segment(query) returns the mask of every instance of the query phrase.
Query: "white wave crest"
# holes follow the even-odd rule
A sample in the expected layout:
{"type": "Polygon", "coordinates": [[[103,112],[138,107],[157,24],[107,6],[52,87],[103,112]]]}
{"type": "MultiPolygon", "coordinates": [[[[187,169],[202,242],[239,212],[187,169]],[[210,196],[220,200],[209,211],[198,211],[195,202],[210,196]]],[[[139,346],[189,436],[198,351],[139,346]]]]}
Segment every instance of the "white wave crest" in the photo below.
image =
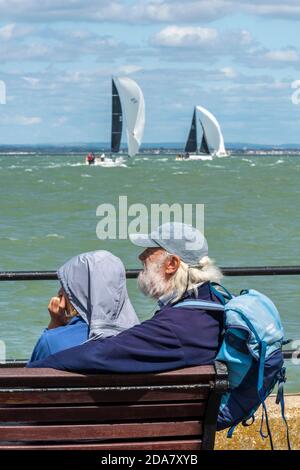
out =
{"type": "Polygon", "coordinates": [[[47,234],[46,237],[47,238],[53,238],[64,239],[65,237],[56,233],[49,233],[51,234],[47,234]]]}

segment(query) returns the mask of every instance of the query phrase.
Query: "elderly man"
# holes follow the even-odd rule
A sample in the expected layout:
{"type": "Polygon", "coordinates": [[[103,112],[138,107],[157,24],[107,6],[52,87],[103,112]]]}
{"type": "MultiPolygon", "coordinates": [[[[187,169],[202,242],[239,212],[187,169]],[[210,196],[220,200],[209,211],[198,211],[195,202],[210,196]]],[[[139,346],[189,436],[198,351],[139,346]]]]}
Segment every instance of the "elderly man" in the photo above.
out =
{"type": "Polygon", "coordinates": [[[208,257],[207,243],[203,235],[193,227],[178,223],[169,223],[163,225],[149,235],[139,235],[131,236],[132,243],[145,248],[139,257],[144,267],[138,278],[139,287],[147,295],[158,300],[158,309],[152,318],[115,336],[101,340],[91,340],[79,346],[56,353],[41,361],[32,362],[29,367],[47,367],[64,370],[94,372],[156,372],[197,365],[212,364],[220,347],[223,324],[223,316],[220,312],[202,310],[185,306],[184,302],[195,298],[207,301],[219,302],[210,285],[211,280],[217,282],[221,279],[221,272],[208,257]]]}

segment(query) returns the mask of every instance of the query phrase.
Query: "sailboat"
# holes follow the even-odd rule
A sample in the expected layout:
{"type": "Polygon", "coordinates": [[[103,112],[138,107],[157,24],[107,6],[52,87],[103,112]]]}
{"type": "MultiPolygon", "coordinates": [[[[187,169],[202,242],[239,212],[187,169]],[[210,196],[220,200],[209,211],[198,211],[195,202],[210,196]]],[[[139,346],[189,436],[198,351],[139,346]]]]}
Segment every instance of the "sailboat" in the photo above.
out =
{"type": "Polygon", "coordinates": [[[228,155],[225,149],[223,137],[220,126],[214,115],[202,106],[197,106],[194,108],[191,126],[186,144],[184,150],[185,154],[176,158],[180,160],[211,160],[215,157],[224,157],[228,155]],[[202,138],[199,150],[198,148],[197,125],[197,114],[202,130],[202,138]]]}
{"type": "MultiPolygon", "coordinates": [[[[123,127],[123,121],[125,124],[128,149],[128,156],[133,157],[138,153],[142,140],[145,122],[145,104],[143,94],[137,83],[129,77],[112,78],[112,117],[111,140],[111,155],[119,153],[123,127]]],[[[124,166],[125,161],[123,157],[112,158],[103,154],[99,157],[95,157],[92,164],[110,167],[115,166],[124,166]]]]}

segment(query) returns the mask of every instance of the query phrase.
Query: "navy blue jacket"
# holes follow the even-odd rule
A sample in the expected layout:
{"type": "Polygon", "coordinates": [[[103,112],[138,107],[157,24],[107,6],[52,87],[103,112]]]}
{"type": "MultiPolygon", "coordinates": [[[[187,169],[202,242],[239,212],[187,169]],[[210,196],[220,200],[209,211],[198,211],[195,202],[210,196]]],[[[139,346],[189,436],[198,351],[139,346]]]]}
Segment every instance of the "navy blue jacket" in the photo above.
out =
{"type": "MultiPolygon", "coordinates": [[[[121,333],[116,336],[100,340],[92,340],[82,345],[56,353],[43,360],[31,363],[28,367],[44,367],[70,371],[80,371],[92,373],[103,372],[130,373],[147,372],[157,372],[197,365],[207,365],[212,364],[221,344],[221,334],[223,327],[223,314],[219,312],[208,312],[204,310],[179,307],[175,308],[167,304],[154,314],[152,318],[121,333]]],[[[211,292],[209,283],[207,282],[199,286],[197,298],[210,301],[219,301],[211,292]]],[[[185,298],[194,298],[193,294],[188,293],[185,298]]]]}

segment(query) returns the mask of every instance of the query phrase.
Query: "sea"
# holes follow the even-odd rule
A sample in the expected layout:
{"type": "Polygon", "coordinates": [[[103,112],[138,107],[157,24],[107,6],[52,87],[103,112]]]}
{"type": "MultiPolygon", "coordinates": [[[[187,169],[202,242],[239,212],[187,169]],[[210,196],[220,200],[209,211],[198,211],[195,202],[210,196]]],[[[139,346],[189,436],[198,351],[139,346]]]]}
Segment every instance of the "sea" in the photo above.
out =
{"type": "MultiPolygon", "coordinates": [[[[0,271],[37,270],[55,270],[71,257],[80,253],[100,249],[109,250],[121,258],[127,268],[140,268],[139,248],[132,245],[126,237],[102,240],[97,237],[97,229],[100,219],[98,207],[107,204],[114,208],[118,219],[120,196],[127,197],[128,208],[140,203],[150,211],[151,204],[204,205],[204,230],[208,241],[210,256],[222,267],[299,265],[300,229],[300,155],[232,155],[228,158],[218,158],[211,161],[176,161],[172,154],[141,155],[127,161],[124,167],[107,168],[86,165],[83,154],[67,154],[1,153],[0,158],[0,196],[1,204],[0,233],[0,271]]],[[[34,344],[50,319],[47,309],[48,301],[58,290],[58,281],[2,281],[0,285],[0,346],[5,347],[7,359],[29,359],[34,344]]],[[[300,348],[300,276],[224,277],[223,284],[235,293],[246,288],[258,289],[271,297],[280,311],[287,338],[294,340],[290,347],[300,348]]],[[[141,321],[150,318],[155,311],[155,303],[142,295],[137,288],[136,280],[128,280],[129,295],[141,321]]],[[[294,361],[286,360],[288,374],[287,391],[300,393],[300,362],[295,354],[294,361]]],[[[127,217],[123,224],[133,220],[134,209],[127,217]]]]}

